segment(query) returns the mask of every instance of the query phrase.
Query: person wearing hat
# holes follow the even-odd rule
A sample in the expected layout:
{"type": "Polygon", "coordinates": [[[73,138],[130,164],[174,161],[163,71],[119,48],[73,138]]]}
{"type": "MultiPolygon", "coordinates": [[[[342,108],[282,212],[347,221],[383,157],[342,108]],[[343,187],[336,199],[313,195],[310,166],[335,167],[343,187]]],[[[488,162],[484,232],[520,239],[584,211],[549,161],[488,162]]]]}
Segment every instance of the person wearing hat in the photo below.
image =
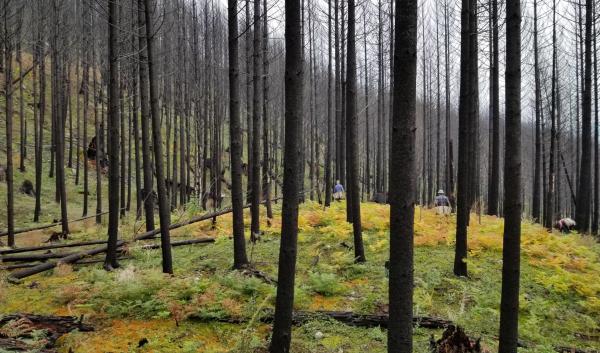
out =
{"type": "Polygon", "coordinates": [[[436,213],[438,214],[442,214],[446,215],[451,213],[451,207],[450,202],[448,198],[442,189],[438,190],[437,195],[435,198],[434,204],[436,208],[436,213]]]}

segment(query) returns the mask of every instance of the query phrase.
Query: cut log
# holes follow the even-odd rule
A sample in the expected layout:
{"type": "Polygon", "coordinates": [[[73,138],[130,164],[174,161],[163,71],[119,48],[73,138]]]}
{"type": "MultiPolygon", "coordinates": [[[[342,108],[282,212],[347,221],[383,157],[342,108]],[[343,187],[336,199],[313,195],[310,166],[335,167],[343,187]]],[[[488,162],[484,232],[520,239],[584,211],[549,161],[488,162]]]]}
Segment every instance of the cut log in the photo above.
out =
{"type": "MultiPolygon", "coordinates": [[[[309,321],[325,317],[339,321],[347,325],[351,326],[368,328],[377,327],[387,328],[388,322],[388,315],[384,314],[357,314],[352,312],[342,311],[295,311],[293,314],[292,324],[299,326],[309,321]]],[[[413,317],[414,326],[431,329],[442,329],[452,325],[451,321],[439,318],[424,316],[413,317]]],[[[272,323],[274,318],[273,310],[269,310],[264,312],[260,319],[264,323],[272,323]]],[[[246,323],[248,319],[242,318],[223,318],[218,321],[229,323],[246,323]]],[[[203,321],[202,318],[192,315],[189,319],[203,321]]]]}
{"type": "Polygon", "coordinates": [[[255,277],[260,279],[264,282],[271,285],[277,285],[277,281],[269,276],[269,275],[259,270],[249,266],[246,267],[242,269],[241,268],[241,273],[247,276],[251,277],[255,277]]]}
{"type": "MultiPolygon", "coordinates": [[[[41,230],[58,226],[62,225],[62,222],[54,222],[54,223],[36,226],[30,227],[25,228],[15,229],[14,234],[20,234],[35,231],[41,230]]],[[[99,215],[103,215],[108,213],[108,211],[101,213],[83,217],[76,219],[68,221],[69,225],[71,223],[82,221],[87,219],[94,218],[99,215]]],[[[8,235],[8,231],[0,231],[0,237],[6,236],[8,235]]]]}
{"type": "Polygon", "coordinates": [[[55,253],[47,252],[49,253],[35,254],[26,254],[8,255],[0,257],[0,262],[6,263],[7,262],[22,262],[41,261],[58,258],[62,258],[73,254],[71,253],[55,253]]]}
{"type": "MultiPolygon", "coordinates": [[[[13,270],[29,268],[39,265],[41,263],[20,263],[18,264],[8,265],[4,266],[0,266],[0,270],[13,270]]],[[[102,259],[95,259],[81,260],[77,262],[72,264],[73,265],[86,265],[91,264],[100,263],[104,261],[103,257],[102,259]]],[[[133,259],[133,257],[127,256],[122,256],[124,257],[120,257],[116,260],[122,261],[120,260],[128,260],[133,259]]]]}
{"type": "Polygon", "coordinates": [[[0,352],[26,352],[49,353],[56,353],[56,350],[36,347],[27,343],[22,340],[14,338],[0,338],[0,352]]]}
{"type": "MultiPolygon", "coordinates": [[[[207,243],[212,243],[216,240],[213,238],[200,238],[198,239],[191,239],[179,241],[171,242],[171,246],[174,247],[189,245],[207,243]]],[[[151,249],[157,249],[161,248],[161,244],[147,244],[149,245],[144,245],[140,248],[146,250],[151,249]]]]}
{"type": "Polygon", "coordinates": [[[443,333],[441,338],[436,341],[430,340],[430,348],[432,352],[439,353],[481,353],[488,352],[487,350],[483,350],[480,343],[480,339],[473,340],[468,337],[462,328],[458,326],[449,325],[443,333]]]}
{"type": "Polygon", "coordinates": [[[46,250],[64,248],[85,246],[94,245],[105,244],[107,240],[94,240],[96,241],[73,242],[71,243],[55,244],[40,246],[25,247],[12,249],[8,249],[0,250],[0,255],[20,253],[46,250]]]}
{"type": "Polygon", "coordinates": [[[81,318],[66,316],[48,316],[29,314],[16,314],[10,315],[0,316],[0,329],[7,325],[12,325],[19,334],[15,337],[0,339],[0,351],[45,352],[55,352],[53,348],[57,339],[63,335],[72,331],[77,330],[83,332],[93,331],[93,327],[83,323],[81,318]],[[31,339],[31,333],[34,331],[42,331],[45,335],[40,339],[44,339],[45,347],[39,348],[20,339],[20,338],[31,339]]]}
{"type": "MultiPolygon", "coordinates": [[[[90,256],[105,252],[108,246],[104,245],[103,246],[72,254],[68,256],[61,258],[56,262],[48,262],[26,269],[14,272],[8,277],[8,281],[14,283],[18,283],[20,279],[52,269],[57,266],[58,263],[73,263],[90,256]]],[[[194,217],[188,220],[171,224],[169,228],[171,230],[195,223],[215,218],[232,212],[231,206],[216,212],[206,214],[194,217]]],[[[142,233],[134,237],[133,241],[151,239],[161,232],[159,228],[154,230],[142,233]]],[[[129,242],[122,240],[117,241],[117,248],[129,242]]],[[[250,204],[243,207],[246,208],[250,208],[250,204]]]]}

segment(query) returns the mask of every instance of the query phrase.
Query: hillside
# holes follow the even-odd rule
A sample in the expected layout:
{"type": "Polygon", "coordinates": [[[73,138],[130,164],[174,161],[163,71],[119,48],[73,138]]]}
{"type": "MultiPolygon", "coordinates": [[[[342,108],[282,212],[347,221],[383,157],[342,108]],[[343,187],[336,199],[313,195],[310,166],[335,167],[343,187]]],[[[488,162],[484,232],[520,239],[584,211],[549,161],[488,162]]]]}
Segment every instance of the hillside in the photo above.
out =
{"type": "MultiPolygon", "coordinates": [[[[61,351],[86,352],[127,351],[254,352],[265,346],[270,325],[260,323],[260,316],[273,306],[275,287],[260,279],[230,270],[232,246],[230,216],[219,217],[215,228],[208,222],[191,225],[174,231],[175,240],[209,236],[216,237],[216,243],[174,248],[174,277],[160,274],[160,250],[143,250],[140,243],[129,247],[121,269],[112,273],[104,272],[99,264],[82,266],[60,266],[52,272],[32,277],[17,285],[1,282],[0,305],[2,313],[29,312],[39,314],[82,315],[97,328],[95,332],[70,333],[60,340],[61,351]],[[143,337],[149,341],[140,350],[136,348],[143,337]],[[234,324],[221,322],[227,320],[241,322],[234,324]]],[[[523,352],[552,352],[558,345],[589,349],[600,349],[600,283],[596,280],[600,269],[600,246],[590,238],[577,235],[550,234],[539,226],[524,222],[523,231],[520,332],[522,342],[530,347],[523,352]]],[[[345,221],[345,204],[337,203],[325,211],[316,203],[307,202],[301,207],[298,263],[295,308],[302,311],[335,310],[369,314],[386,313],[387,283],[384,265],[388,251],[389,207],[370,203],[362,204],[367,261],[364,265],[353,264],[352,252],[346,245],[351,244],[351,228],[345,221]]],[[[444,318],[463,326],[471,337],[482,337],[483,345],[493,351],[496,344],[500,287],[502,221],[493,217],[472,217],[469,241],[469,279],[460,279],[452,275],[454,218],[438,217],[430,210],[418,209],[416,215],[415,315],[444,318]]],[[[381,328],[356,328],[325,318],[316,318],[294,328],[293,352],[385,352],[386,334],[381,328]]],[[[280,223],[278,205],[271,227],[264,223],[265,234],[257,244],[248,249],[255,267],[271,278],[276,278],[280,223]]],[[[76,228],[71,240],[98,239],[104,236],[104,228],[87,224],[76,228]]],[[[417,328],[415,348],[426,353],[430,334],[440,335],[440,330],[417,328]]],[[[130,239],[137,228],[129,219],[121,227],[124,239],[130,239]]],[[[177,216],[183,219],[195,213],[190,211],[177,216]]]]}

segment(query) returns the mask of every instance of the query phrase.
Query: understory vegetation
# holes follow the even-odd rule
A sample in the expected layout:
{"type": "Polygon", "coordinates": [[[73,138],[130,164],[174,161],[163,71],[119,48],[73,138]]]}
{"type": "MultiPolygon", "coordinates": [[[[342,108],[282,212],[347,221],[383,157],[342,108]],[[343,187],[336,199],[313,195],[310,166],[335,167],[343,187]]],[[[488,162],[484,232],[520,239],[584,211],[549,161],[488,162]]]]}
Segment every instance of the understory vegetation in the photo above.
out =
{"type": "MultiPolygon", "coordinates": [[[[19,284],[0,283],[0,310],[2,314],[29,312],[40,314],[82,315],[97,328],[94,332],[73,332],[60,339],[60,351],[87,352],[129,351],[236,352],[261,352],[266,347],[270,326],[260,319],[273,313],[275,287],[263,279],[231,269],[232,262],[231,215],[218,217],[215,226],[211,222],[197,223],[174,231],[174,240],[209,236],[217,238],[215,243],[173,248],[174,276],[161,274],[160,250],[142,249],[141,244],[130,244],[121,260],[122,268],[113,272],[104,271],[100,264],[59,266],[53,271],[31,277],[19,284]]],[[[600,348],[600,283],[596,275],[600,272],[600,246],[592,238],[575,234],[565,235],[550,233],[539,225],[523,222],[520,326],[520,336],[526,352],[552,352],[560,345],[592,350],[600,348]]],[[[362,212],[367,263],[354,264],[350,224],[345,221],[345,203],[335,203],[328,209],[309,201],[301,206],[295,309],[305,311],[349,311],[366,314],[385,314],[387,310],[387,282],[385,264],[389,249],[389,206],[371,203],[362,204],[362,212]]],[[[464,327],[471,337],[482,337],[482,344],[492,351],[496,349],[499,316],[501,257],[503,221],[495,217],[472,215],[469,238],[469,278],[457,278],[452,274],[455,217],[438,216],[431,210],[418,208],[415,217],[415,316],[431,316],[446,319],[464,327]]],[[[325,317],[316,317],[295,328],[291,349],[295,352],[383,352],[387,349],[385,329],[352,327],[325,317]]],[[[271,278],[276,278],[280,223],[280,205],[275,205],[275,218],[268,224],[262,216],[264,234],[256,244],[247,244],[253,267],[271,278]]],[[[74,228],[69,241],[103,239],[106,228],[90,223],[74,228]]],[[[415,342],[416,352],[427,352],[430,335],[440,336],[441,331],[417,328],[415,342]]],[[[130,239],[137,228],[133,219],[125,218],[121,227],[123,239],[130,239]]],[[[173,215],[174,219],[185,219],[195,212],[189,206],[188,211],[173,215]]],[[[49,229],[40,233],[47,236],[53,231],[49,229]]]]}

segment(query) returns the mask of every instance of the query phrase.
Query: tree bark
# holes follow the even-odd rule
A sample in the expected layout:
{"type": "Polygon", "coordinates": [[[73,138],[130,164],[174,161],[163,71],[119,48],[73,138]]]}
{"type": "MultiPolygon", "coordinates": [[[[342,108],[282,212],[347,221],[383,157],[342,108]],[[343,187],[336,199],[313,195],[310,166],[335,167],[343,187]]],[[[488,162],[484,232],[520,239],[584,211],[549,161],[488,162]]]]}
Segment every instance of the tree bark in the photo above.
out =
{"type": "Polygon", "coordinates": [[[108,136],[109,178],[108,182],[109,212],[108,237],[106,257],[104,264],[105,270],[111,270],[119,267],[117,260],[117,245],[119,221],[120,179],[120,142],[119,83],[118,51],[119,35],[119,13],[118,15],[119,4],[118,0],[109,1],[108,20],[109,32],[108,43],[109,75],[108,98],[108,136]]]}
{"type": "Polygon", "coordinates": [[[152,18],[150,12],[154,4],[153,0],[144,0],[145,10],[146,33],[149,79],[149,85],[153,140],[154,156],[159,204],[159,214],[161,235],[162,253],[162,265],[164,273],[173,273],[171,249],[168,245],[170,244],[170,234],[169,230],[170,220],[170,214],[165,184],[163,164],[163,157],[159,110],[159,99],[157,89],[158,76],[154,64],[154,56],[153,49],[155,40],[154,35],[152,18]]]}
{"type": "Polygon", "coordinates": [[[518,346],[519,283],[520,271],[520,247],[522,203],[521,198],[521,26],[521,7],[520,0],[507,0],[506,5],[506,60],[505,89],[505,129],[504,194],[504,214],[505,220],[503,241],[502,284],[500,316],[499,353],[516,353],[518,346]]]}
{"type": "Polygon", "coordinates": [[[301,144],[299,131],[302,127],[303,105],[303,68],[300,0],[285,0],[285,137],[284,160],[284,177],[281,240],[279,258],[278,282],[272,340],[269,349],[271,353],[285,353],[290,351],[291,332],[294,296],[294,288],[297,248],[299,192],[301,189],[298,175],[301,168],[299,164],[301,160],[301,144]]]}
{"type": "Polygon", "coordinates": [[[229,62],[229,101],[230,123],[231,165],[231,178],[232,188],[231,195],[232,199],[233,219],[234,261],[233,268],[240,269],[248,264],[245,245],[243,209],[242,176],[242,151],[243,149],[241,136],[240,101],[239,81],[238,16],[237,18],[238,5],[237,0],[228,0],[228,46],[229,54],[228,58],[229,62]]]}
{"type": "Polygon", "coordinates": [[[577,229],[582,233],[588,233],[590,225],[590,210],[592,190],[591,165],[592,142],[591,111],[592,107],[591,96],[592,86],[591,82],[592,72],[592,46],[593,4],[592,0],[586,0],[585,33],[585,63],[584,86],[582,98],[582,107],[583,111],[581,129],[581,155],[580,168],[577,191],[576,217],[577,229]]]}
{"type": "Polygon", "coordinates": [[[347,164],[349,181],[348,186],[351,203],[351,213],[353,228],[355,259],[356,262],[365,262],[366,260],[362,238],[361,218],[360,209],[359,177],[358,134],[358,116],[356,110],[357,88],[356,65],[356,37],[355,0],[348,0],[348,30],[347,41],[348,51],[347,55],[346,96],[346,104],[348,139],[348,155],[347,164]]]}
{"type": "Polygon", "coordinates": [[[392,135],[389,170],[390,190],[390,256],[389,297],[390,309],[388,331],[388,353],[411,353],[413,349],[412,339],[414,270],[413,258],[414,220],[414,206],[417,193],[416,184],[416,155],[415,151],[416,131],[416,89],[417,67],[417,22],[418,4],[416,0],[396,0],[397,13],[395,22],[394,68],[392,135]]]}

